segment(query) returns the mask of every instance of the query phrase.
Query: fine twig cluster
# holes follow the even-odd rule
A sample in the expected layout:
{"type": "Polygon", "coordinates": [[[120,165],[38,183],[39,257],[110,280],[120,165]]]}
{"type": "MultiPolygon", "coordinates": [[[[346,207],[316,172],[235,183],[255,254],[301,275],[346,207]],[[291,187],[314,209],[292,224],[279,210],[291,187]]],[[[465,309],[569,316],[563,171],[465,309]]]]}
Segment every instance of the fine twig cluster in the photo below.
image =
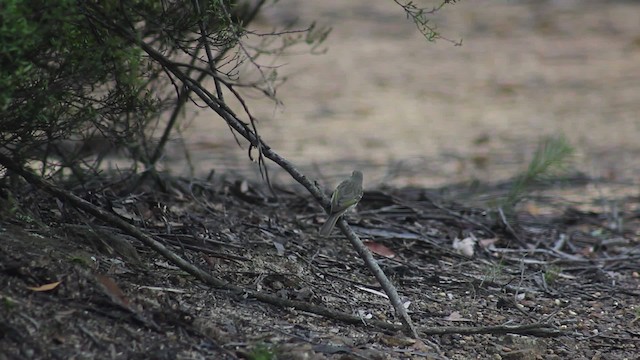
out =
{"type": "MultiPolygon", "coordinates": [[[[251,34],[244,25],[253,20],[265,1],[260,1],[246,9],[220,2],[213,5],[195,0],[189,2],[150,4],[126,4],[115,7],[111,4],[81,3],[74,10],[86,28],[95,35],[117,40],[115,45],[128,49],[122,62],[134,64],[130,70],[132,77],[116,77],[118,83],[136,87],[129,93],[134,101],[148,99],[152,93],[161,94],[160,90],[150,91],[161,83],[158,79],[166,78],[175,90],[175,105],[165,129],[156,145],[147,139],[148,123],[137,122],[140,126],[133,130],[128,129],[130,122],[125,122],[123,126],[137,135],[133,151],[133,161],[142,163],[146,170],[140,178],[138,184],[149,176],[158,179],[155,167],[171,134],[175,130],[179,112],[187,102],[202,102],[226,122],[234,136],[238,135],[248,141],[248,156],[253,160],[253,150],[257,150],[257,162],[264,180],[269,184],[269,176],[265,161],[269,159],[284,169],[314,197],[325,209],[329,209],[329,198],[289,161],[275,152],[260,137],[255,119],[238,89],[248,85],[257,89],[270,98],[275,99],[275,91],[272,74],[266,72],[256,59],[266,51],[253,49],[242,41],[242,37],[251,34]],[[260,73],[260,81],[247,85],[238,81],[238,68],[247,61],[260,73]],[[247,121],[231,109],[227,98],[229,94],[240,104],[247,121]],[[139,82],[138,71],[145,67],[152,70],[146,73],[149,82],[139,82]],[[135,61],[136,50],[144,53],[145,63],[135,61]],[[208,80],[213,80],[214,90],[203,85],[208,80]],[[186,54],[190,62],[182,61],[186,54]]],[[[358,237],[344,220],[340,220],[339,226],[381,284],[408,334],[414,337],[418,335],[395,289],[358,237]]],[[[61,198],[108,222],[116,222],[116,218],[34,176],[19,165],[27,160],[14,156],[10,158],[1,154],[0,162],[7,168],[61,198]]],[[[305,42],[311,45],[312,52],[325,38],[330,31],[312,26],[305,30],[265,34],[271,37],[284,37],[283,45],[274,49],[272,53],[278,54],[298,42],[305,42]]],[[[190,266],[187,262],[171,253],[143,233],[129,225],[119,224],[120,227],[185,269],[190,266]]],[[[429,31],[428,40],[442,38],[424,19],[425,15],[439,10],[447,1],[427,14],[410,3],[402,5],[422,31],[429,31]]],[[[202,280],[219,287],[224,286],[197,268],[191,268],[191,272],[202,280]]],[[[82,181],[82,172],[72,159],[61,164],[72,169],[78,180],[82,181]]],[[[137,111],[135,106],[117,113],[124,119],[129,119],[129,113],[137,111]]],[[[27,129],[24,133],[38,133],[40,129],[27,129]]],[[[93,102],[86,104],[90,118],[93,102]]],[[[99,84],[108,80],[98,78],[93,81],[99,84]]],[[[95,172],[99,165],[99,161],[90,167],[95,172]]],[[[108,129],[120,118],[114,118],[111,125],[102,127],[108,129]]],[[[80,128],[82,122],[71,125],[80,128]]],[[[10,141],[25,141],[19,137],[10,141]]],[[[47,137],[46,142],[58,138],[47,137]]],[[[61,132],[67,129],[59,124],[61,132]]],[[[116,67],[115,71],[125,71],[116,67]]]]}

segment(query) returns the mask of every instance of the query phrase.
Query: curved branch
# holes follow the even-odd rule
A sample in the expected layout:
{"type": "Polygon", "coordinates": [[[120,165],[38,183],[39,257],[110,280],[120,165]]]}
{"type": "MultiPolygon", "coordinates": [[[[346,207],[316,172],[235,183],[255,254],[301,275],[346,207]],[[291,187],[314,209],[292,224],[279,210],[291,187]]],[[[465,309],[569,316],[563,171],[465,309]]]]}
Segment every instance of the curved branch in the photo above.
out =
{"type": "MultiPolygon", "coordinates": [[[[133,44],[137,45],[150,57],[179,80],[211,108],[215,112],[234,130],[247,140],[251,146],[259,149],[261,155],[273,161],[290,174],[292,178],[305,187],[310,194],[323,206],[326,212],[330,211],[330,199],[308,178],[290,162],[271,149],[259,136],[256,131],[240,120],[228,106],[199,84],[201,83],[186,75],[179,66],[144,41],[131,30],[120,26],[109,19],[97,19],[102,25],[118,34],[133,44]]],[[[403,325],[403,329],[408,336],[419,337],[418,333],[394,286],[388,279],[369,251],[345,220],[339,220],[339,226],[381,285],[383,289],[388,296],[396,313],[403,325]]]]}

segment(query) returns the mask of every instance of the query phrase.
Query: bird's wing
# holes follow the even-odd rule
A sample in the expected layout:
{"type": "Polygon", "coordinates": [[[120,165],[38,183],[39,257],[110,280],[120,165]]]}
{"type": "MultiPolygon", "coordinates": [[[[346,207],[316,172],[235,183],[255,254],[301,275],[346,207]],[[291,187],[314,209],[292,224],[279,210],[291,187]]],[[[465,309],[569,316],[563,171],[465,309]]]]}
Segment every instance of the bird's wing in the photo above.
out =
{"type": "Polygon", "coordinates": [[[332,198],[332,213],[341,212],[358,203],[362,196],[362,191],[360,187],[354,186],[348,186],[351,185],[343,181],[337,188],[334,192],[332,198]]]}

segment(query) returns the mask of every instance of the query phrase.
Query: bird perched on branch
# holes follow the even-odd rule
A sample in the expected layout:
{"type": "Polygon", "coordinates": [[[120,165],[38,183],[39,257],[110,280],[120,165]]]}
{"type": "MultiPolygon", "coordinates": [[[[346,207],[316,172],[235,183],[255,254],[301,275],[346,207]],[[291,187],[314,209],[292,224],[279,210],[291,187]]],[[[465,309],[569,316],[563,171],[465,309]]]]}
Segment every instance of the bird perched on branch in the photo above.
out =
{"type": "Polygon", "coordinates": [[[354,170],[350,178],[345,180],[340,183],[332,194],[331,203],[331,208],[329,216],[324,224],[319,231],[320,236],[327,236],[330,234],[339,218],[345,213],[356,206],[364,194],[362,185],[363,181],[363,176],[362,171],[354,170]]]}

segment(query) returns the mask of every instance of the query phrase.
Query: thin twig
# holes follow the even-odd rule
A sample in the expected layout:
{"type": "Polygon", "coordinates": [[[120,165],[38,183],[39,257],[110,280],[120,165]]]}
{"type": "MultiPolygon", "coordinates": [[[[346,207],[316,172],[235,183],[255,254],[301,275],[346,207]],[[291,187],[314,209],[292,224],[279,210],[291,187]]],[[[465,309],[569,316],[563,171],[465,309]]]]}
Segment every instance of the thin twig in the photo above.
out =
{"type": "Polygon", "coordinates": [[[388,296],[391,303],[404,325],[405,334],[418,338],[419,336],[395,288],[379,266],[368,249],[343,218],[339,218],[338,225],[349,240],[360,256],[365,262],[370,270],[376,278],[385,292],[388,296]]]}
{"type": "Polygon", "coordinates": [[[418,331],[425,335],[433,335],[456,334],[466,335],[473,334],[516,334],[540,337],[554,337],[559,336],[563,333],[558,329],[554,328],[550,324],[541,322],[523,325],[503,325],[480,327],[460,327],[456,326],[448,327],[435,327],[419,328],[418,331]]]}
{"type": "Polygon", "coordinates": [[[526,242],[522,240],[513,228],[506,217],[502,207],[498,207],[498,211],[503,224],[508,231],[521,246],[526,247],[526,242]]]}
{"type": "MultiPolygon", "coordinates": [[[[0,153],[0,164],[10,171],[19,175],[35,186],[53,195],[62,201],[99,219],[121,230],[126,234],[134,237],[167,259],[180,268],[204,283],[219,289],[227,290],[240,294],[245,294],[260,301],[285,308],[294,308],[302,311],[306,311],[351,324],[362,325],[362,321],[360,317],[305,302],[283,299],[277,296],[246,289],[223,281],[187,261],[135,226],[79,197],[72,193],[52,184],[47,181],[23,168],[8,157],[0,153]]],[[[400,330],[406,327],[384,321],[374,320],[368,320],[366,324],[375,326],[381,329],[394,330],[400,330]]]]}
{"type": "MultiPolygon", "coordinates": [[[[157,62],[166,70],[182,82],[184,86],[188,87],[231,127],[248,141],[252,147],[259,149],[260,155],[272,160],[290,174],[292,178],[305,187],[314,198],[324,207],[325,211],[330,212],[330,199],[311,181],[290,162],[272,150],[258,135],[253,129],[239,119],[233,111],[223,102],[192,78],[188,76],[173,62],[138,36],[130,29],[125,28],[108,19],[94,17],[95,21],[100,22],[104,27],[112,30],[130,42],[140,47],[149,57],[157,62]]],[[[369,268],[380,282],[403,325],[404,330],[408,336],[417,336],[414,326],[395,289],[384,273],[379,267],[368,250],[344,220],[340,222],[340,228],[363,258],[369,268]]],[[[167,249],[149,237],[149,244],[153,244],[153,250],[164,251],[163,255],[176,257],[176,255],[167,253],[167,249]]],[[[215,279],[208,274],[194,268],[194,272],[199,279],[205,279],[209,277],[221,285],[220,280],[215,279]]],[[[177,257],[176,262],[180,262],[184,266],[194,266],[177,257]]],[[[147,236],[137,229],[138,236],[147,236]]]]}

